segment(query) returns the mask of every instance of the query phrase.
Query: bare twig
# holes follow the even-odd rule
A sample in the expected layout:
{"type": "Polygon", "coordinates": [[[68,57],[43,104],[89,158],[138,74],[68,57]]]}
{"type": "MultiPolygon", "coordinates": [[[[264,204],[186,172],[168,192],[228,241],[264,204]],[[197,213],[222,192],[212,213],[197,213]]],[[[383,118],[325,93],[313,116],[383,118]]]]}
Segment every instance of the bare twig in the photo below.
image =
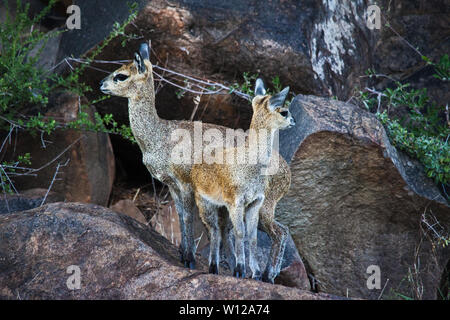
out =
{"type": "Polygon", "coordinates": [[[2,187],[4,198],[5,203],[7,208],[8,213],[10,213],[10,209],[7,197],[6,187],[4,181],[3,182],[3,177],[0,171],[0,180],[2,187]]]}
{"type": "Polygon", "coordinates": [[[389,281],[389,279],[387,279],[383,288],[381,292],[380,293],[379,298],[378,296],[378,300],[380,300],[387,285],[389,281]]]}
{"type": "Polygon", "coordinates": [[[12,132],[16,126],[14,125],[16,124],[11,124],[10,126],[10,130],[9,132],[3,141],[3,142],[0,148],[0,153],[2,152],[3,148],[8,140],[12,133],[12,132]]]}
{"type": "Polygon", "coordinates": [[[152,181],[152,185],[155,198],[157,205],[157,213],[159,213],[160,207],[159,197],[158,196],[156,192],[156,188],[153,176],[151,176],[152,181]]]}
{"type": "Polygon", "coordinates": [[[138,188],[132,200],[134,203],[137,198],[140,192],[141,188],[138,188]]]}
{"type": "Polygon", "coordinates": [[[407,40],[402,36],[394,29],[392,27],[389,22],[385,25],[392,31],[401,39],[412,49],[418,54],[422,57],[424,55],[416,48],[407,40]]]}
{"type": "MultiPolygon", "coordinates": [[[[226,92],[229,93],[233,93],[242,98],[247,100],[251,100],[249,95],[221,84],[214,81],[207,80],[207,81],[196,78],[177,72],[155,65],[154,68],[158,69],[163,70],[171,74],[182,78],[192,82],[195,85],[205,85],[200,88],[204,89],[203,94],[217,94],[226,92]],[[218,90],[211,90],[207,88],[210,87],[218,88],[218,90]]],[[[197,90],[191,93],[201,94],[197,90]]],[[[186,88],[181,87],[182,90],[186,88]]],[[[190,90],[185,90],[188,91],[190,90]]]]}
{"type": "Polygon", "coordinates": [[[193,100],[194,104],[194,108],[191,115],[190,120],[191,121],[193,121],[194,117],[196,113],[201,100],[201,95],[197,96],[195,96],[193,100]]]}
{"type": "Polygon", "coordinates": [[[70,160],[70,157],[64,164],[58,163],[56,169],[49,187],[47,190],[45,195],[40,205],[40,206],[44,205],[44,204],[51,189],[54,183],[57,179],[57,174],[58,176],[59,170],[62,166],[63,167],[67,166],[70,160]]]}
{"type": "Polygon", "coordinates": [[[386,95],[381,92],[379,92],[374,89],[373,89],[366,87],[365,89],[369,92],[377,95],[377,100],[378,104],[377,108],[377,112],[380,113],[381,109],[381,97],[387,97],[386,95]]]}
{"type": "Polygon", "coordinates": [[[429,230],[433,233],[435,238],[439,240],[446,240],[447,238],[443,233],[445,232],[445,228],[440,224],[436,217],[432,214],[431,209],[429,215],[428,213],[429,218],[431,221],[428,220],[427,215],[427,209],[425,209],[421,217],[421,223],[426,226],[428,230],[429,230]]]}
{"type": "MultiPolygon", "coordinates": [[[[9,184],[13,189],[16,194],[18,194],[18,192],[15,187],[13,183],[10,179],[8,175],[4,169],[5,168],[1,165],[0,164],[0,169],[3,173],[3,174],[6,178],[7,179],[9,184]]],[[[0,176],[0,179],[2,179],[2,182],[3,180],[0,176]]]]}
{"type": "Polygon", "coordinates": [[[81,136],[72,143],[67,147],[60,153],[54,158],[42,166],[36,169],[30,169],[29,172],[30,173],[36,172],[41,170],[47,167],[58,159],[74,145],[80,140],[85,137],[83,136],[85,135],[81,136]]]}
{"type": "Polygon", "coordinates": [[[200,236],[196,239],[195,240],[195,251],[197,251],[197,249],[202,239],[204,233],[202,232],[200,236]]]}
{"type": "MultiPolygon", "coordinates": [[[[156,81],[162,81],[190,93],[210,95],[219,94],[232,93],[246,100],[250,100],[250,96],[240,91],[217,82],[209,80],[204,80],[165,68],[158,65],[153,65],[153,72],[157,77],[156,81]],[[184,87],[165,77],[165,74],[168,74],[172,77],[176,77],[181,78],[181,82],[188,81],[189,86],[198,88],[200,90],[193,90],[188,87],[184,87]],[[162,71],[162,74],[157,73],[155,69],[162,71]]],[[[65,61],[69,65],[72,70],[74,69],[70,62],[74,62],[89,65],[86,67],[106,73],[110,73],[110,71],[91,66],[90,63],[109,64],[122,64],[130,62],[132,60],[115,60],[111,61],[103,60],[90,60],[78,58],[67,57],[56,65],[50,71],[65,61]]]]}

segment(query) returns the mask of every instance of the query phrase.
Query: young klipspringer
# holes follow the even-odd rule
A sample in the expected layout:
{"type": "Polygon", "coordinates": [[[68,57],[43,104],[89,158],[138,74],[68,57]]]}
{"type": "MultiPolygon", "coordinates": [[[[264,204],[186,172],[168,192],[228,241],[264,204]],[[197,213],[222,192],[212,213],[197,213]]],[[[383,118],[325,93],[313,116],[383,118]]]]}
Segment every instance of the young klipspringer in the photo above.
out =
{"type": "Polygon", "coordinates": [[[261,272],[255,255],[257,248],[257,231],[260,209],[265,199],[265,194],[269,180],[264,171],[267,167],[272,154],[272,148],[277,130],[293,126],[295,122],[288,109],[283,106],[290,88],[287,87],[275,96],[267,95],[262,80],[256,80],[255,97],[252,102],[253,114],[248,137],[244,144],[236,147],[226,148],[223,152],[223,159],[230,159],[224,163],[196,164],[191,169],[191,178],[199,213],[210,234],[210,272],[218,273],[220,245],[221,241],[219,208],[223,206],[227,208],[232,225],[235,238],[235,246],[236,264],[233,274],[238,277],[245,277],[246,270],[245,265],[244,234],[247,234],[249,243],[249,262],[253,279],[261,280],[261,272]],[[241,158],[238,162],[238,154],[241,158]]]}

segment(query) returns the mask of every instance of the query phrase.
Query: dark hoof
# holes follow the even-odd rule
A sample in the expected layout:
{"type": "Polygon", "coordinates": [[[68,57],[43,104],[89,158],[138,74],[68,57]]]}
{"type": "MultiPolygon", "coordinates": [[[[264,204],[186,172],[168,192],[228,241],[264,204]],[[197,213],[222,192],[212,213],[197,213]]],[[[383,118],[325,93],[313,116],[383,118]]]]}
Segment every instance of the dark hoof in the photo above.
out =
{"type": "Polygon", "coordinates": [[[268,276],[270,275],[266,272],[265,271],[262,277],[262,281],[268,283],[274,284],[274,279],[268,276]]]}
{"type": "Polygon", "coordinates": [[[181,253],[181,261],[184,265],[185,268],[194,269],[195,269],[195,259],[193,254],[191,253],[186,254],[181,253]]]}
{"type": "Polygon", "coordinates": [[[211,263],[209,267],[209,273],[214,274],[219,274],[218,269],[218,267],[216,263],[211,263]]]}
{"type": "Polygon", "coordinates": [[[191,261],[185,260],[184,263],[184,267],[187,268],[191,269],[195,269],[195,261],[191,261]]]}
{"type": "Polygon", "coordinates": [[[256,271],[258,272],[255,272],[255,274],[253,274],[252,278],[257,281],[261,281],[262,280],[262,276],[260,271],[256,271]]]}
{"type": "Polygon", "coordinates": [[[245,278],[245,267],[241,264],[237,264],[233,272],[233,276],[237,277],[238,278],[245,278]]]}

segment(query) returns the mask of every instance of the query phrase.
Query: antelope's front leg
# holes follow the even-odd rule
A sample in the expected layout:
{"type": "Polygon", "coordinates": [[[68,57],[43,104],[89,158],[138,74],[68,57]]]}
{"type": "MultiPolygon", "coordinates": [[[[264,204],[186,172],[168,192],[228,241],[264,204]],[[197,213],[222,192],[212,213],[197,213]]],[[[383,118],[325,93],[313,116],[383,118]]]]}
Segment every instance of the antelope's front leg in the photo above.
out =
{"type": "Polygon", "coordinates": [[[245,234],[244,213],[244,207],[243,203],[241,203],[232,206],[228,206],[228,209],[233,227],[235,238],[235,255],[236,265],[233,272],[233,275],[239,278],[245,278],[245,255],[244,238],[245,234]]]}
{"type": "Polygon", "coordinates": [[[187,197],[174,192],[170,189],[173,200],[174,198],[175,205],[179,218],[180,229],[181,235],[181,261],[186,268],[195,269],[195,247],[193,231],[193,216],[196,209],[195,202],[187,197]]]}
{"type": "Polygon", "coordinates": [[[246,208],[245,217],[246,224],[247,230],[246,228],[249,244],[249,265],[252,272],[252,278],[256,280],[261,280],[261,273],[258,262],[256,257],[257,247],[257,230],[259,218],[259,211],[262,205],[264,200],[264,196],[260,196],[255,200],[246,208]]]}

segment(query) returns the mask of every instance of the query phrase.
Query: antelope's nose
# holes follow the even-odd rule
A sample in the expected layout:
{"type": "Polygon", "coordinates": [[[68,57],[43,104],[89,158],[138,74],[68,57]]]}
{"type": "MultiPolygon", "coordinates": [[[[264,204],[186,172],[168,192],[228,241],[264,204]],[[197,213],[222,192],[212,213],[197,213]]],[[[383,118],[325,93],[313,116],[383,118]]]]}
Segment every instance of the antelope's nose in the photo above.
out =
{"type": "Polygon", "coordinates": [[[100,82],[100,87],[102,87],[104,83],[105,78],[104,80],[103,78],[100,82]]]}

